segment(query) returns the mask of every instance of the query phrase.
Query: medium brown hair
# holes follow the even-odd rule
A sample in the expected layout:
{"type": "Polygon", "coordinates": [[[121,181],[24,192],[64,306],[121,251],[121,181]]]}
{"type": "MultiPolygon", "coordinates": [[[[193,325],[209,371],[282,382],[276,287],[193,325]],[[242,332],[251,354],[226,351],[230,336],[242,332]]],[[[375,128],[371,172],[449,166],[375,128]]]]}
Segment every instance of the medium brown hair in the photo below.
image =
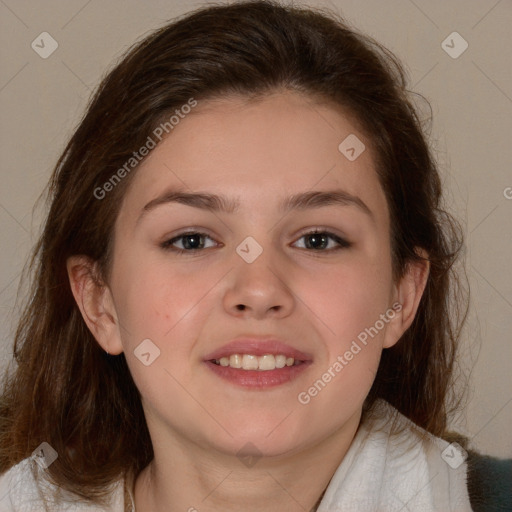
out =
{"type": "Polygon", "coordinates": [[[137,169],[120,181],[104,199],[98,200],[93,193],[117,172],[162,121],[192,98],[198,101],[235,94],[250,99],[281,90],[293,90],[349,112],[357,119],[374,147],[379,179],[386,195],[391,219],[391,242],[394,278],[403,276],[408,264],[419,259],[418,247],[427,252],[431,271],[414,323],[395,346],[384,351],[373,387],[365,403],[366,411],[378,397],[385,399],[414,422],[435,435],[442,436],[446,430],[448,394],[462,318],[452,313],[461,303],[451,301],[454,293],[452,268],[461,244],[458,227],[442,208],[440,176],[409,93],[403,69],[391,53],[371,39],[356,32],[334,14],[261,1],[201,8],[159,29],[134,46],[101,83],[82,120],[57,163],[49,185],[50,206],[44,229],[32,256],[32,289],[16,332],[14,347],[15,364],[7,377],[0,405],[0,473],[27,457],[43,440],[49,443],[60,455],[49,469],[51,477],[60,486],[87,498],[100,498],[109,483],[129,473],[137,475],[152,459],[153,451],[138,391],[130,374],[124,355],[111,356],[103,352],[87,327],[72,296],[65,261],[72,255],[83,254],[98,262],[102,280],[108,282],[113,240],[113,229],[124,193],[137,169]]]}

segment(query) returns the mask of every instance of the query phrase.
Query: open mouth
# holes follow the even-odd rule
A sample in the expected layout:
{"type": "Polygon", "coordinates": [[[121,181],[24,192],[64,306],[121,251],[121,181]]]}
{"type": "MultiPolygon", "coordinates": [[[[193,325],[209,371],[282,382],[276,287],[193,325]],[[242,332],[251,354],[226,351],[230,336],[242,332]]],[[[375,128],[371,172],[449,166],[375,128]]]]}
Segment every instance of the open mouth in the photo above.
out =
{"type": "Polygon", "coordinates": [[[247,389],[262,390],[282,385],[290,382],[298,377],[303,371],[307,369],[312,362],[311,360],[302,360],[291,357],[287,357],[283,354],[266,354],[259,356],[251,354],[233,354],[229,356],[224,356],[218,359],[211,359],[204,361],[207,365],[218,377],[235,385],[247,389]]]}
{"type": "Polygon", "coordinates": [[[204,357],[203,362],[214,374],[223,380],[242,388],[260,390],[285,384],[295,379],[307,369],[313,362],[313,355],[296,348],[290,343],[274,338],[240,337],[211,352],[204,357]]]}

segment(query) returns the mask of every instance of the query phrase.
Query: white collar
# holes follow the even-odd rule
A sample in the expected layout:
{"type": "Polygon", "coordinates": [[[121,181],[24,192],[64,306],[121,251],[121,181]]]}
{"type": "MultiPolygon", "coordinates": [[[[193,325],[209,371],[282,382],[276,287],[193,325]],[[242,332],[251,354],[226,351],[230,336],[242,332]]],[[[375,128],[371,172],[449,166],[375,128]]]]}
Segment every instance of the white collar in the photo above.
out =
{"type": "Polygon", "coordinates": [[[430,434],[415,425],[384,400],[378,400],[371,415],[361,425],[345,457],[333,476],[316,512],[356,511],[361,512],[437,512],[471,512],[466,480],[467,468],[461,457],[455,464],[447,457],[447,453],[452,458],[461,456],[447,442],[430,434]],[[451,467],[445,459],[455,467],[451,467]]]}

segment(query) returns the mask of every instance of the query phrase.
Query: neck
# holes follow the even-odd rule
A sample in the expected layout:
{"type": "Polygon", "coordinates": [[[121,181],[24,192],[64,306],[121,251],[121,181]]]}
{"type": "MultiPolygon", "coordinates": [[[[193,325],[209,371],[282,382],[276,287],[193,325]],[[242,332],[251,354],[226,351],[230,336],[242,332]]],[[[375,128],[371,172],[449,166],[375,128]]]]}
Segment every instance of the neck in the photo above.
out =
{"type": "MultiPolygon", "coordinates": [[[[239,458],[213,450],[208,451],[183,438],[174,440],[165,450],[155,449],[155,457],[136,479],[134,492],[136,512],[154,512],[179,510],[191,512],[227,512],[243,510],[249,512],[278,511],[301,512],[315,510],[334,473],[346,454],[358,428],[360,417],[359,411],[342,428],[321,441],[291,455],[266,457],[244,464],[239,458]]],[[[154,441],[155,447],[163,445],[154,441]]]]}

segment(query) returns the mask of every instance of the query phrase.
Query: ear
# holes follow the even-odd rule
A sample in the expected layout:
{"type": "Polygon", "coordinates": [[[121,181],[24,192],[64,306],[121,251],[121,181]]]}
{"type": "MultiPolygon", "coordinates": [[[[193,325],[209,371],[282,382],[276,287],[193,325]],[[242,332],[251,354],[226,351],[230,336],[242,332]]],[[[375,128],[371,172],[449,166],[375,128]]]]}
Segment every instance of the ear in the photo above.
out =
{"type": "Polygon", "coordinates": [[[87,326],[101,347],[108,353],[112,355],[119,355],[123,350],[120,338],[120,332],[118,320],[111,292],[107,285],[100,280],[96,262],[83,255],[69,257],[66,263],[68,275],[73,295],[87,326]]]}
{"type": "Polygon", "coordinates": [[[430,264],[427,253],[422,249],[417,249],[416,252],[421,259],[417,261],[411,261],[407,264],[404,275],[395,286],[392,310],[396,313],[389,322],[384,339],[383,348],[389,348],[397,343],[406,330],[410,327],[414,319],[429,276],[430,264]]]}

